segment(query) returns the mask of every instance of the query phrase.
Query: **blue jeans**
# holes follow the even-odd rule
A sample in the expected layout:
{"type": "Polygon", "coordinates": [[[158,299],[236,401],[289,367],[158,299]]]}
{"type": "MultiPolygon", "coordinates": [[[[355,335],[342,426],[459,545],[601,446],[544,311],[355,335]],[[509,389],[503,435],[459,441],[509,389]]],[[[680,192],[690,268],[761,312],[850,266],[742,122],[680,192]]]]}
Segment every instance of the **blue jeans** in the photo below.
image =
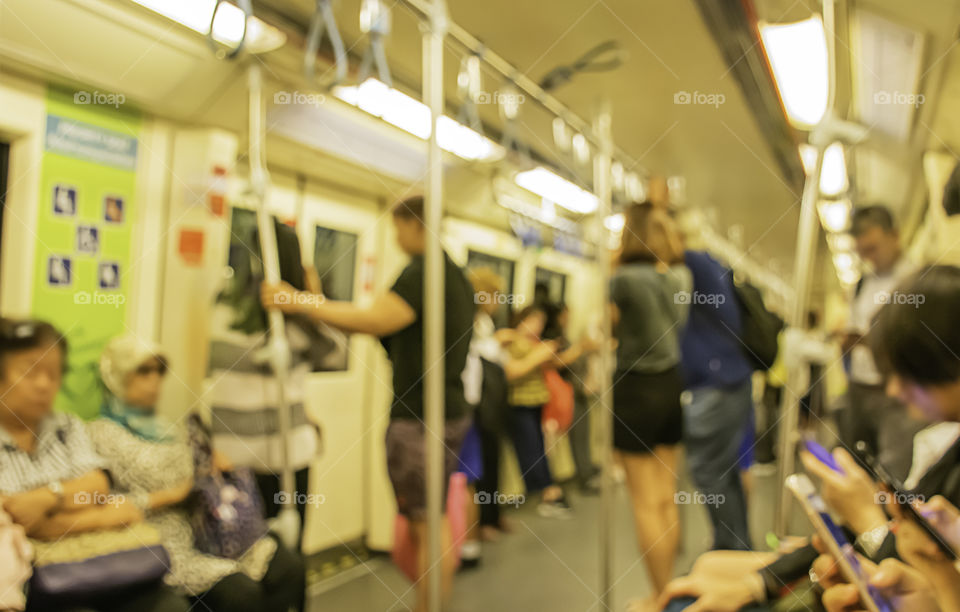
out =
{"type": "Polygon", "coordinates": [[[751,549],[747,517],[747,504],[739,471],[739,458],[745,427],[752,410],[751,380],[747,380],[735,386],[693,389],[691,402],[684,406],[684,439],[689,466],[694,484],[704,496],[714,531],[714,549],[747,550],[751,549]]]}
{"type": "Polygon", "coordinates": [[[531,494],[551,486],[553,482],[546,454],[541,422],[542,414],[542,406],[512,406],[512,424],[511,433],[521,474],[524,480],[527,494],[531,494]]]}

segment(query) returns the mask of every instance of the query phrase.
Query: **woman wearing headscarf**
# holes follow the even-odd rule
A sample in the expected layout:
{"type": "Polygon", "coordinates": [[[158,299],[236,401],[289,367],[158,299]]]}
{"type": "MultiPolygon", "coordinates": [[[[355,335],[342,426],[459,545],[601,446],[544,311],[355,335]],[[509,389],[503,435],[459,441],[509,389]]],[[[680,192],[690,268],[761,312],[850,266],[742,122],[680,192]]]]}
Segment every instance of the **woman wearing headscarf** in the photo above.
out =
{"type": "Polygon", "coordinates": [[[305,581],[302,558],[287,549],[271,534],[260,538],[238,559],[217,557],[198,550],[185,501],[193,488],[195,471],[224,468],[224,459],[213,458],[212,466],[195,466],[190,438],[205,435],[156,414],[155,407],[168,363],[159,348],[132,335],[114,338],[106,347],[100,359],[100,371],[105,390],[102,417],[88,426],[90,436],[98,453],[110,464],[115,488],[143,510],[146,520],[158,529],[171,559],[171,569],[164,580],[202,605],[202,609],[217,611],[261,611],[286,610],[292,606],[303,610],[305,581]]]}

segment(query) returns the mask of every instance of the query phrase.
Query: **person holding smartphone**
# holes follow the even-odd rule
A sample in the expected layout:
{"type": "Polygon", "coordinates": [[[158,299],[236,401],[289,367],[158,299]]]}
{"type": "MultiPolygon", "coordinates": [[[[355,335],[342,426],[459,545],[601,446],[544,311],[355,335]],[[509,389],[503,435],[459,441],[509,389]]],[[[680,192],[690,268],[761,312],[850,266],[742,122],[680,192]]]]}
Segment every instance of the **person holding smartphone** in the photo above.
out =
{"type": "Polygon", "coordinates": [[[941,610],[951,612],[960,611],[960,573],[957,561],[948,557],[942,549],[944,546],[955,551],[960,548],[960,511],[942,497],[937,496],[925,504],[919,504],[916,509],[920,516],[927,520],[941,543],[936,542],[927,531],[921,527],[917,520],[898,510],[894,511],[900,515],[897,524],[897,549],[900,556],[925,577],[931,586],[941,610]]]}
{"type": "Polygon", "coordinates": [[[897,398],[885,394],[883,374],[879,368],[867,337],[874,316],[884,304],[890,302],[898,285],[915,270],[902,251],[898,229],[890,210],[880,205],[858,207],[853,216],[851,230],[859,257],[865,264],[861,280],[857,285],[852,298],[848,328],[841,342],[843,354],[849,356],[849,386],[847,394],[848,407],[838,415],[839,434],[844,445],[852,449],[857,441],[865,441],[873,453],[899,478],[905,478],[912,460],[912,436],[925,426],[923,422],[911,417],[897,398]]]}
{"type": "MultiPolygon", "coordinates": [[[[903,407],[932,425],[916,435],[918,452],[907,481],[913,495],[932,500],[939,494],[954,507],[960,506],[960,441],[949,426],[960,422],[960,326],[956,325],[954,313],[960,308],[960,268],[949,266],[932,266],[921,271],[895,290],[908,295],[923,295],[923,299],[895,301],[882,307],[871,337],[871,347],[881,374],[888,382],[886,392],[897,398],[903,407]]],[[[751,553],[724,553],[723,567],[730,576],[720,576],[709,558],[719,553],[703,554],[690,576],[670,584],[662,601],[686,596],[724,603],[722,607],[706,606],[708,610],[739,610],[742,602],[774,601],[783,587],[807,573],[818,553],[811,544],[778,557],[774,562],[759,568],[751,553]]],[[[806,453],[803,463],[809,471],[820,478],[823,497],[848,526],[859,532],[855,543],[861,551],[868,550],[870,559],[878,561],[894,555],[902,537],[913,538],[915,534],[904,520],[897,535],[890,531],[889,521],[878,502],[880,491],[849,453],[840,448],[831,455],[843,474],[806,453]]],[[[938,568],[947,575],[948,568],[942,565],[938,568]]],[[[921,506],[919,512],[928,512],[932,509],[921,506]]],[[[684,609],[678,605],[669,610],[684,609]]]]}

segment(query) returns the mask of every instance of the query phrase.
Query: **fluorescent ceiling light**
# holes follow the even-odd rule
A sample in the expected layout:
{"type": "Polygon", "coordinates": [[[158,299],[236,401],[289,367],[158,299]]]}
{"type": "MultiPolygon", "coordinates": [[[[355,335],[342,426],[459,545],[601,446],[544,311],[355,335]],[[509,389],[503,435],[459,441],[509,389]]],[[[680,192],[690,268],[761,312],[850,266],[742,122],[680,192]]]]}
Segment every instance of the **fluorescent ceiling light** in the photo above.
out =
{"type": "Polygon", "coordinates": [[[556,207],[554,202],[544,197],[541,204],[541,218],[548,224],[556,220],[556,207]]]}
{"type": "MultiPolygon", "coordinates": [[[[429,139],[431,130],[431,115],[429,107],[418,100],[386,85],[377,79],[371,78],[358,86],[338,87],[333,91],[336,97],[421,139],[429,139]]],[[[506,153],[501,146],[475,131],[446,116],[441,116],[438,121],[438,140],[441,148],[464,159],[490,161],[501,157],[506,153]]]]}
{"type": "Polygon", "coordinates": [[[851,234],[844,233],[827,233],[827,242],[830,249],[833,253],[844,252],[850,252],[854,250],[855,246],[855,241],[851,234]]]}
{"type": "Polygon", "coordinates": [[[542,197],[547,198],[569,210],[578,213],[585,214],[593,212],[598,208],[599,202],[595,194],[585,190],[542,166],[531,170],[518,173],[514,178],[517,185],[542,197]]]}
{"type": "Polygon", "coordinates": [[[818,205],[818,212],[824,229],[829,232],[840,233],[848,230],[851,218],[852,207],[849,200],[838,200],[836,201],[821,201],[818,205]]]}
{"type": "Polygon", "coordinates": [[[624,213],[619,213],[607,217],[604,221],[604,224],[607,229],[614,233],[618,233],[622,231],[625,225],[625,217],[624,213]]]}
{"type": "Polygon", "coordinates": [[[924,32],[862,9],[858,6],[855,11],[855,18],[852,29],[852,58],[854,97],[859,121],[904,142],[908,139],[918,108],[927,101],[919,87],[924,51],[924,32]]]}
{"type": "Polygon", "coordinates": [[[812,175],[816,170],[816,163],[817,149],[813,145],[805,144],[801,144],[799,147],[799,154],[805,171],[807,175],[812,175]]]}
{"type": "Polygon", "coordinates": [[[850,268],[842,270],[838,270],[838,278],[843,285],[847,287],[851,287],[857,284],[861,277],[860,271],[855,268],[850,268]]]}
{"type": "MultiPolygon", "coordinates": [[[[207,35],[210,29],[211,19],[217,4],[216,0],[132,0],[136,3],[165,17],[175,21],[203,35],[207,35]]],[[[243,36],[244,26],[244,13],[238,6],[222,2],[213,23],[213,37],[216,41],[229,46],[236,46],[243,36]]],[[[287,37],[279,30],[255,17],[248,20],[245,47],[250,53],[261,53],[282,47],[287,37]]]]}
{"type": "Polygon", "coordinates": [[[637,174],[633,172],[629,172],[625,177],[625,194],[628,200],[635,202],[643,202],[646,198],[646,187],[641,177],[637,174]]]}
{"type": "Polygon", "coordinates": [[[829,75],[827,44],[823,24],[819,16],[814,16],[806,20],[787,24],[766,24],[760,26],[760,33],[787,115],[792,122],[805,126],[817,125],[826,113],[828,103],[829,75]]]}
{"type": "Polygon", "coordinates": [[[833,256],[833,261],[835,266],[838,271],[853,269],[855,266],[855,260],[852,254],[848,253],[838,253],[833,256]]]}
{"type": "Polygon", "coordinates": [[[846,191],[848,184],[847,171],[843,144],[836,142],[826,148],[823,154],[823,160],[819,182],[821,194],[827,196],[836,196],[846,191]]]}

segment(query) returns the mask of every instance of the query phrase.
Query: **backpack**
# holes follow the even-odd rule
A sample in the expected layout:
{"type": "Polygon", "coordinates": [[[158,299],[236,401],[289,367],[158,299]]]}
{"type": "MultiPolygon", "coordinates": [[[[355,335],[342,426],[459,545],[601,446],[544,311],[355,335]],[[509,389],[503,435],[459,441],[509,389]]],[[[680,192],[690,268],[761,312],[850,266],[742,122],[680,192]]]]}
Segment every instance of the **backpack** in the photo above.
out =
{"type": "Polygon", "coordinates": [[[784,321],[765,307],[760,290],[750,284],[745,282],[741,284],[734,283],[734,291],[741,319],[741,332],[739,338],[743,345],[746,358],[755,370],[766,371],[771,368],[776,359],[778,351],[778,335],[784,327],[784,321]]]}

